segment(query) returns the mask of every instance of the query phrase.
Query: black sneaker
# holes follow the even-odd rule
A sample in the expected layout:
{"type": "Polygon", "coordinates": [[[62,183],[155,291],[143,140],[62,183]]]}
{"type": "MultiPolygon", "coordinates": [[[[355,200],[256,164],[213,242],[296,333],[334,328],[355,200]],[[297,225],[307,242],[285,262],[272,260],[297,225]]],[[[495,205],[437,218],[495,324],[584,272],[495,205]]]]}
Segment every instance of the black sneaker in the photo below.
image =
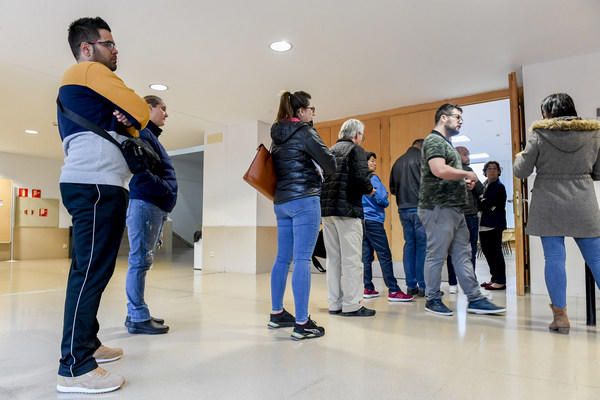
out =
{"type": "Polygon", "coordinates": [[[288,312],[284,308],[283,311],[277,314],[270,314],[270,320],[267,326],[271,329],[275,329],[289,327],[294,327],[295,323],[295,317],[288,312]]]}
{"type": "Polygon", "coordinates": [[[417,296],[419,292],[419,289],[417,288],[407,288],[407,294],[413,296],[417,296]]]}
{"type": "Polygon", "coordinates": [[[319,326],[309,317],[308,321],[302,325],[298,324],[295,324],[291,337],[292,340],[298,340],[296,341],[307,339],[316,338],[324,336],[325,332],[324,328],[319,326]]]}
{"type": "Polygon", "coordinates": [[[355,311],[351,312],[342,312],[341,316],[350,317],[370,317],[375,315],[376,311],[372,309],[369,309],[363,306],[362,307],[355,311]]]}

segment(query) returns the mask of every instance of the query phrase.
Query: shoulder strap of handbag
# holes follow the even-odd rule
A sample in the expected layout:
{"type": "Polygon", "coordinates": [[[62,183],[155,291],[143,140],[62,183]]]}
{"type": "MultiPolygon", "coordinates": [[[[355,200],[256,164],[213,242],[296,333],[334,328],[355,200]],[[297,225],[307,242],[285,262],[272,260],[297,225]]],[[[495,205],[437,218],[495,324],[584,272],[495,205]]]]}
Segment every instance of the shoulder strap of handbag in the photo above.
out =
{"type": "Polygon", "coordinates": [[[92,122],[78,114],[65,107],[62,103],[58,97],[56,101],[60,110],[64,116],[74,122],[78,125],[84,128],[97,134],[112,143],[120,149],[121,149],[120,143],[114,138],[104,129],[92,122]]]}

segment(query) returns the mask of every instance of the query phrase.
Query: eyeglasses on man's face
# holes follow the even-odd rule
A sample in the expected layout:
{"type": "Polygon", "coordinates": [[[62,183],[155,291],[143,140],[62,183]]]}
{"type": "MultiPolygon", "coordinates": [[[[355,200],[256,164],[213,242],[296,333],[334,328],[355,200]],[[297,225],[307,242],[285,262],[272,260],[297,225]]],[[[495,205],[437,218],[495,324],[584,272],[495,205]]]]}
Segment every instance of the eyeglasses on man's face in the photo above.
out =
{"type": "Polygon", "coordinates": [[[96,45],[97,44],[101,45],[106,48],[110,50],[112,50],[116,48],[116,43],[110,40],[105,40],[107,41],[102,41],[86,42],[92,45],[96,45]]]}
{"type": "Polygon", "coordinates": [[[463,121],[463,118],[461,114],[450,114],[446,116],[451,117],[457,118],[455,119],[458,121],[463,121]]]}

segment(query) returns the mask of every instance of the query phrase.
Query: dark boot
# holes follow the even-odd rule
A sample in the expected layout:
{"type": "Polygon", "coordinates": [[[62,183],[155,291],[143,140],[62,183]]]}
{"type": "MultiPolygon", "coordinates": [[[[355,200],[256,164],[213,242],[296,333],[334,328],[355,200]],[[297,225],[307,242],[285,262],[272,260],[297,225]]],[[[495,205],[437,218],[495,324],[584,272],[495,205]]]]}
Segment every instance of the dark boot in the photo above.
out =
{"type": "Polygon", "coordinates": [[[550,305],[551,309],[553,313],[553,320],[549,326],[549,331],[564,334],[568,334],[570,329],[570,325],[568,317],[566,311],[566,307],[562,308],[557,307],[551,304],[550,305]]]}

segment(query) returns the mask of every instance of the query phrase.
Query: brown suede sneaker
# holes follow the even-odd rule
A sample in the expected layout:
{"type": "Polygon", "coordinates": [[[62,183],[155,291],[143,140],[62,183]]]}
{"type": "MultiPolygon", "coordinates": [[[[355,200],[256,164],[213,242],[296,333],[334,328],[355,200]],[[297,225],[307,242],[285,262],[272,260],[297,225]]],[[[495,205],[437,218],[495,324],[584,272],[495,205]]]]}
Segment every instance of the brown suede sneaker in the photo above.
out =
{"type": "Polygon", "coordinates": [[[112,348],[102,345],[94,352],[93,356],[96,360],[97,363],[107,363],[115,361],[119,359],[123,356],[123,350],[120,348],[112,348]]]}
{"type": "Polygon", "coordinates": [[[83,393],[94,394],[111,392],[119,389],[124,384],[125,380],[123,377],[109,372],[100,367],[83,375],[75,377],[70,377],[58,376],[56,388],[58,392],[65,393],[83,393]]]}

